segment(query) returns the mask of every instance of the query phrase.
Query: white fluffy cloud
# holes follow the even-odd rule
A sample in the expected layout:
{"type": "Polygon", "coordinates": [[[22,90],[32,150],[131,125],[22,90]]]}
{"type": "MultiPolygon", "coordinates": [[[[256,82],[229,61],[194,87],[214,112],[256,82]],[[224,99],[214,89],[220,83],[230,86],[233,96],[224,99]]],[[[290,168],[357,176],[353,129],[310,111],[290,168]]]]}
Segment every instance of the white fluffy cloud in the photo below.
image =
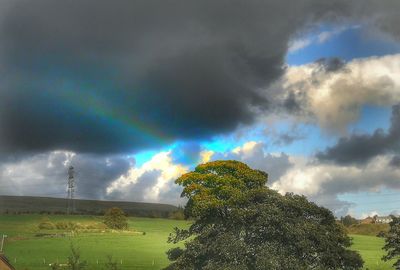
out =
{"type": "Polygon", "coordinates": [[[243,162],[247,164],[251,167],[257,169],[262,170],[268,173],[269,177],[268,183],[271,184],[282,176],[292,165],[289,159],[289,156],[284,153],[268,153],[266,150],[266,145],[262,142],[252,141],[248,141],[242,145],[233,149],[232,151],[221,153],[215,153],[211,156],[211,160],[238,160],[243,162]]]}
{"type": "MultiPolygon", "coordinates": [[[[161,152],[155,155],[148,161],[139,167],[131,167],[128,172],[111,183],[107,189],[107,195],[112,196],[117,193],[120,199],[133,200],[140,200],[154,202],[162,201],[162,197],[171,191],[176,189],[174,182],[177,178],[188,171],[188,168],[180,164],[175,164],[174,165],[171,151],[161,152]]],[[[174,201],[178,201],[179,197],[179,193],[175,192],[176,197],[174,201]]]]}
{"type": "Polygon", "coordinates": [[[308,115],[314,115],[320,126],[328,131],[345,132],[348,125],[358,120],[361,107],[366,104],[381,106],[391,106],[400,102],[400,54],[378,57],[372,57],[360,59],[356,59],[342,65],[331,66],[327,63],[319,62],[298,66],[289,67],[277,88],[284,89],[283,94],[279,97],[283,100],[290,98],[292,102],[290,106],[296,106],[308,115]]]}
{"type": "Polygon", "coordinates": [[[390,166],[391,156],[379,156],[371,160],[366,166],[357,166],[353,165],[345,166],[340,166],[332,164],[310,163],[303,157],[289,157],[294,166],[289,170],[277,181],[273,183],[271,187],[282,193],[288,192],[292,192],[305,195],[311,199],[331,209],[338,215],[346,214],[351,204],[338,200],[337,196],[341,194],[350,193],[355,193],[363,191],[376,192],[385,187],[391,189],[400,190],[400,169],[395,169],[390,166]]]}
{"type": "Polygon", "coordinates": [[[352,26],[339,26],[331,30],[329,30],[323,31],[314,36],[312,36],[304,38],[300,38],[292,40],[289,44],[288,51],[289,53],[293,53],[303,49],[315,43],[318,44],[322,44],[328,41],[332,38],[338,35],[347,30],[352,29],[360,28],[359,24],[352,26]]]}

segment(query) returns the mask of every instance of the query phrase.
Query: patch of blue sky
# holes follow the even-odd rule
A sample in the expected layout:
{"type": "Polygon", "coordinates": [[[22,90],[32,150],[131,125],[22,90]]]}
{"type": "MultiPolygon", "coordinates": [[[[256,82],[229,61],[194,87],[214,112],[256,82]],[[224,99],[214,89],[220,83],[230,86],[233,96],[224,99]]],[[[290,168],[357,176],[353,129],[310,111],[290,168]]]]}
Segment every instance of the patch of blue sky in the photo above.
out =
{"type": "Polygon", "coordinates": [[[293,123],[283,120],[282,121],[276,122],[269,132],[263,123],[261,123],[241,132],[234,133],[230,135],[218,136],[215,137],[211,140],[202,143],[202,148],[208,150],[221,153],[225,153],[231,151],[235,148],[241,146],[247,142],[252,141],[264,143],[266,152],[271,153],[279,153],[283,152],[292,155],[304,155],[309,156],[314,154],[315,152],[335,143],[337,138],[331,136],[320,130],[318,126],[310,123],[299,123],[293,131],[293,123]],[[285,134],[297,137],[290,143],[285,143],[284,140],[280,141],[280,137],[285,134]]]}
{"type": "Polygon", "coordinates": [[[336,138],[328,135],[321,131],[319,127],[313,124],[302,123],[297,125],[296,131],[293,133],[292,127],[289,123],[282,122],[276,125],[276,134],[267,136],[265,140],[267,143],[267,151],[277,153],[283,152],[290,155],[297,155],[312,156],[315,152],[325,148],[335,142],[336,138]],[[297,136],[297,139],[295,139],[290,143],[284,143],[284,141],[280,142],[279,140],[279,136],[285,134],[297,136]]]}
{"type": "MultiPolygon", "coordinates": [[[[289,65],[299,65],[313,62],[324,57],[339,57],[347,61],[355,58],[384,55],[396,53],[400,53],[400,46],[399,44],[384,38],[376,39],[376,37],[366,33],[362,27],[351,27],[339,29],[335,26],[323,25],[315,31],[304,36],[304,39],[311,40],[309,44],[303,48],[288,53],[286,60],[289,65]],[[328,38],[323,41],[319,41],[321,33],[330,33],[328,38]]],[[[301,140],[296,140],[289,144],[278,144],[274,143],[274,139],[271,135],[267,135],[262,131],[266,126],[260,126],[248,128],[243,128],[241,132],[235,132],[231,134],[215,136],[212,139],[200,142],[202,149],[222,153],[230,151],[239,146],[249,141],[265,142],[267,152],[284,152],[288,154],[299,155],[311,155],[316,151],[322,149],[335,143],[337,138],[334,136],[326,134],[315,125],[311,124],[299,124],[300,130],[303,136],[301,140]]],[[[350,132],[367,133],[371,133],[377,128],[387,129],[390,124],[390,108],[368,105],[362,107],[359,121],[350,125],[349,128],[350,132]]],[[[162,149],[144,151],[134,154],[137,166],[139,166],[150,159],[159,152],[171,149],[178,153],[180,152],[178,148],[182,146],[182,142],[178,142],[166,146],[162,149]]],[[[284,121],[276,125],[277,132],[282,134],[290,132],[290,125],[284,121]]]]}
{"type": "Polygon", "coordinates": [[[391,109],[392,108],[380,106],[364,105],[360,113],[360,117],[358,121],[350,125],[349,129],[351,133],[373,133],[376,129],[380,128],[386,130],[390,127],[391,109]]]}
{"type": "Polygon", "coordinates": [[[262,135],[265,128],[263,125],[251,125],[253,126],[248,126],[240,128],[235,132],[228,134],[215,136],[211,139],[201,143],[203,149],[222,153],[230,151],[237,147],[241,146],[247,142],[252,141],[260,142],[266,139],[262,135]]]}
{"type": "Polygon", "coordinates": [[[201,148],[200,142],[194,141],[176,141],[171,147],[171,154],[173,162],[173,163],[177,163],[182,164],[189,166],[199,163],[200,159],[200,153],[202,149],[201,148]]]}
{"type": "Polygon", "coordinates": [[[160,152],[160,150],[147,150],[145,151],[141,151],[129,157],[131,157],[133,156],[135,160],[135,167],[139,167],[141,166],[148,161],[151,160],[152,157],[160,152]]]}
{"type": "Polygon", "coordinates": [[[356,58],[361,58],[373,56],[381,56],[391,54],[400,53],[400,44],[382,35],[377,35],[369,32],[362,27],[350,27],[337,30],[333,27],[323,26],[317,30],[303,37],[306,46],[293,51],[289,51],[286,57],[287,64],[292,65],[301,65],[316,61],[321,58],[338,57],[346,61],[356,58]],[[320,40],[321,33],[327,33],[330,31],[331,35],[324,40],[320,40]]]}
{"type": "Polygon", "coordinates": [[[369,215],[374,212],[376,212],[380,215],[389,215],[395,211],[399,211],[400,197],[400,191],[392,189],[383,188],[376,192],[369,192],[349,193],[338,195],[338,199],[349,202],[354,203],[354,205],[349,211],[350,213],[359,217],[363,215],[369,215]]]}

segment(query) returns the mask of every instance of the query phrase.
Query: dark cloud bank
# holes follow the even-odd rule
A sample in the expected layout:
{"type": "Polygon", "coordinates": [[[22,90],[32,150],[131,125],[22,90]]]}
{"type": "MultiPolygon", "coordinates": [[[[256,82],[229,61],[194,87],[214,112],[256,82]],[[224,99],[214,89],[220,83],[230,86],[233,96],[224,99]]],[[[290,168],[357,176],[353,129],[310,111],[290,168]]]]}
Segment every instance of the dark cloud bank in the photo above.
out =
{"type": "MultiPolygon", "coordinates": [[[[316,157],[321,161],[330,161],[341,165],[358,164],[358,165],[367,163],[372,158],[382,154],[400,154],[400,104],[392,107],[391,125],[387,133],[381,129],[377,129],[371,134],[354,134],[348,137],[342,138],[333,146],[326,149],[325,151],[317,153],[316,157]]],[[[400,160],[399,156],[395,156],[391,162],[391,166],[400,166],[400,160]]]]}
{"type": "Polygon", "coordinates": [[[43,151],[62,149],[80,152],[105,153],[131,151],[164,143],[176,139],[196,139],[232,130],[239,124],[250,123],[258,112],[268,109],[270,105],[268,94],[262,91],[283,72],[283,64],[289,41],[301,31],[320,21],[363,20],[370,17],[377,18],[375,24],[390,33],[398,36],[398,29],[391,28],[398,19],[399,1],[323,1],[317,0],[285,1],[213,1],[183,1],[79,0],[63,1],[43,0],[29,1],[4,1],[1,6],[0,35],[0,68],[2,75],[0,82],[0,147],[5,151],[43,151]]]}

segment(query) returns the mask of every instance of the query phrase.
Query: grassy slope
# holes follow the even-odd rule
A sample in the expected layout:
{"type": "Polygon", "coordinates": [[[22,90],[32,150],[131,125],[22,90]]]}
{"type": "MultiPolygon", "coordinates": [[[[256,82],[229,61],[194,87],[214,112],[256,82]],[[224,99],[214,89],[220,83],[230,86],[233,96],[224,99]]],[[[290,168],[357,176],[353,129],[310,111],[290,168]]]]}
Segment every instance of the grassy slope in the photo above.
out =
{"type": "Polygon", "coordinates": [[[389,231],[389,224],[355,224],[357,225],[353,225],[347,228],[348,233],[351,234],[364,235],[375,236],[379,235],[377,234],[382,231],[387,232],[389,231]]]}
{"type": "MultiPolygon", "coordinates": [[[[130,218],[129,221],[130,228],[140,232],[146,232],[146,236],[139,233],[116,232],[100,233],[82,233],[74,237],[52,238],[46,238],[34,237],[38,231],[37,225],[42,217],[39,215],[20,215],[18,216],[0,216],[0,233],[4,233],[8,234],[9,238],[5,248],[5,253],[18,270],[27,269],[34,270],[49,269],[48,263],[58,261],[64,263],[69,252],[69,247],[71,240],[75,245],[80,247],[82,258],[88,261],[89,265],[89,269],[103,269],[97,264],[97,260],[103,263],[107,255],[111,255],[120,262],[122,258],[122,269],[160,269],[169,263],[164,252],[172,246],[166,243],[167,238],[173,227],[177,226],[181,227],[186,226],[187,221],[180,221],[161,219],[137,218],[130,218]],[[46,261],[46,266],[44,263],[44,258],[46,261]]],[[[98,217],[86,216],[50,216],[51,221],[55,222],[59,220],[70,220],[83,223],[101,221],[98,217]]]]}
{"type": "MultiPolygon", "coordinates": [[[[56,261],[65,262],[69,251],[69,246],[71,241],[81,248],[82,258],[88,261],[90,265],[89,269],[103,269],[95,262],[104,262],[107,255],[113,255],[115,259],[122,260],[122,269],[160,269],[169,264],[164,252],[172,246],[165,242],[169,234],[175,226],[182,227],[187,226],[187,222],[162,219],[134,218],[129,219],[130,228],[140,232],[146,232],[146,236],[139,233],[83,233],[72,238],[46,238],[34,237],[38,231],[37,226],[43,216],[37,215],[2,215],[0,219],[0,233],[8,234],[9,238],[5,248],[5,252],[12,262],[17,258],[16,266],[18,270],[28,269],[33,270],[50,269],[43,264],[43,259],[46,259],[46,264],[56,261]]],[[[359,251],[366,263],[366,268],[373,270],[381,270],[392,269],[392,263],[380,261],[384,253],[382,249],[385,240],[373,236],[359,235],[351,235],[354,243],[352,249],[359,251]]],[[[50,216],[51,221],[69,220],[82,223],[102,222],[99,217],[87,216],[50,216]]]]}
{"type": "Polygon", "coordinates": [[[365,269],[374,270],[386,270],[393,269],[392,264],[394,262],[385,262],[381,260],[382,256],[386,253],[382,249],[384,243],[384,239],[373,236],[361,235],[349,235],[353,238],[353,242],[352,249],[354,250],[358,250],[365,262],[365,269]]]}

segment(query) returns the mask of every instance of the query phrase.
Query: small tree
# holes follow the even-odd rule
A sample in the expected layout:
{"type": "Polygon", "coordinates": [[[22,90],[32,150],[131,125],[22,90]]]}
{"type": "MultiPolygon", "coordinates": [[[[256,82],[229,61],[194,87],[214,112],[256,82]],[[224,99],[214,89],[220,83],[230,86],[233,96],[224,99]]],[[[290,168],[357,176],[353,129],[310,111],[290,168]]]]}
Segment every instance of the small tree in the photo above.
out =
{"type": "Polygon", "coordinates": [[[123,210],[119,208],[115,207],[114,207],[107,210],[104,217],[104,222],[109,228],[118,230],[127,229],[128,227],[127,219],[125,214],[123,210]]]}
{"type": "Polygon", "coordinates": [[[86,268],[87,264],[87,262],[85,261],[81,261],[79,249],[74,247],[74,246],[71,242],[70,251],[71,249],[71,253],[68,257],[68,269],[73,270],[81,270],[86,268]]]}
{"type": "Polygon", "coordinates": [[[341,222],[344,226],[348,227],[355,224],[358,224],[358,221],[356,219],[349,215],[344,216],[346,217],[341,217],[341,222]]]}
{"type": "MultiPolygon", "coordinates": [[[[85,261],[81,261],[79,249],[74,247],[73,243],[71,243],[70,248],[70,254],[67,259],[68,260],[67,265],[69,270],[81,270],[86,268],[87,264],[87,262],[85,261]]],[[[51,264],[50,266],[52,270],[57,270],[62,269],[62,268],[58,262],[51,264]]]]}
{"type": "Polygon", "coordinates": [[[392,221],[388,224],[390,225],[390,229],[386,237],[386,243],[383,249],[387,251],[387,255],[383,256],[383,260],[387,261],[393,259],[397,259],[397,261],[392,265],[394,266],[396,270],[400,270],[400,217],[398,217],[392,216],[392,221]]]}

